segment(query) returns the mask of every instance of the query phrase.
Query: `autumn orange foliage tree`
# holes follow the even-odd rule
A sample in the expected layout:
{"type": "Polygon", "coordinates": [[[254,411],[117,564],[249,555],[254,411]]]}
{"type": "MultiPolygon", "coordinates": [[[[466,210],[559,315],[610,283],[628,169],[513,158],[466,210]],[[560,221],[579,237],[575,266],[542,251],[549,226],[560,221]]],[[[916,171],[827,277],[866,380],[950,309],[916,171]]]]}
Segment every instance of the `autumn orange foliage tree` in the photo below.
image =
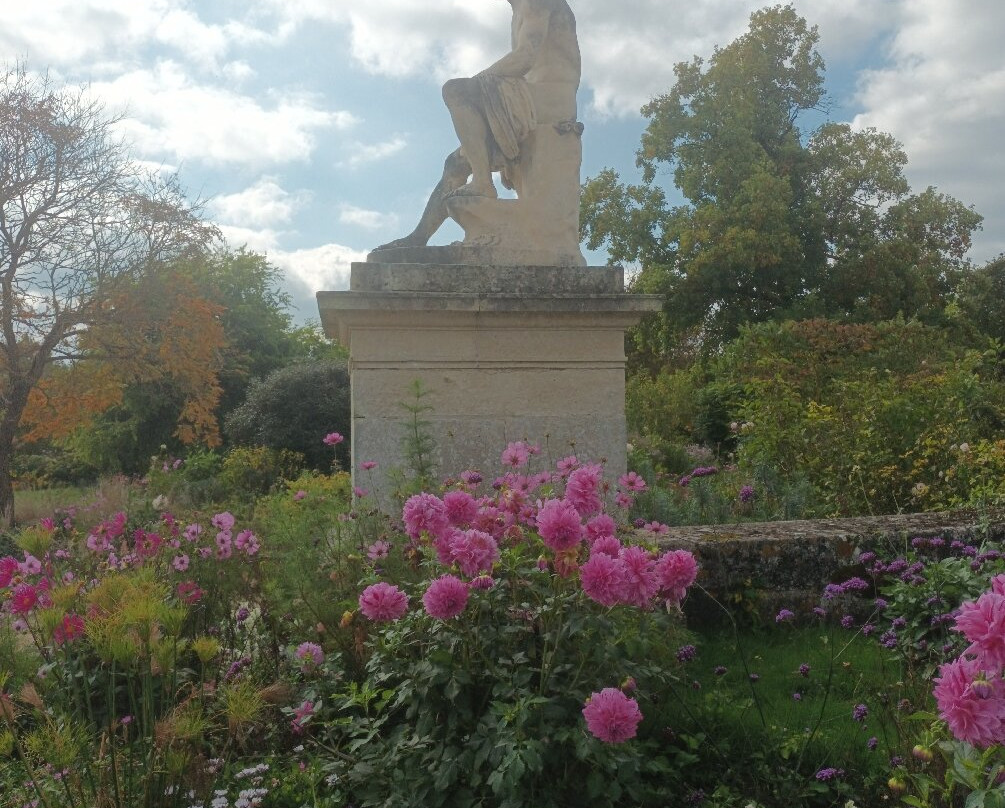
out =
{"type": "Polygon", "coordinates": [[[122,402],[124,389],[134,384],[164,383],[183,398],[175,432],[182,443],[215,446],[221,443],[216,410],[221,391],[219,380],[220,358],[225,341],[221,319],[223,308],[202,298],[192,281],[169,264],[140,279],[109,304],[115,315],[80,339],[82,361],[54,366],[33,390],[22,418],[21,443],[64,437],[88,425],[95,416],[122,402]]]}
{"type": "Polygon", "coordinates": [[[115,121],[83,91],[64,90],[18,66],[0,73],[0,523],[11,524],[15,515],[10,465],[25,427],[39,435],[65,428],[73,419],[107,406],[130,380],[166,373],[193,391],[186,404],[182,428],[187,437],[214,436],[211,414],[217,389],[213,377],[214,309],[171,279],[171,261],[189,259],[207,249],[216,231],[201,221],[198,208],[186,199],[175,179],[146,176],[129,158],[123,145],[113,134],[115,121]]]}

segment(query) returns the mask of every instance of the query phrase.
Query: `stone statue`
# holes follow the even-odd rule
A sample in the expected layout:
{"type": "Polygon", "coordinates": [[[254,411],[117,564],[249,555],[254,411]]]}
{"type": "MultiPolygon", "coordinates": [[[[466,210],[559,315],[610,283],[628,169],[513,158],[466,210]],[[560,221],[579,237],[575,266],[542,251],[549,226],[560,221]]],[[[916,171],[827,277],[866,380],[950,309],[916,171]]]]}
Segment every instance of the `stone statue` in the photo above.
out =
{"type": "MultiPolygon", "coordinates": [[[[381,262],[422,262],[422,253],[411,248],[423,248],[449,215],[465,230],[465,257],[488,263],[575,265],[585,264],[579,248],[578,220],[582,125],[577,122],[576,95],[582,72],[574,15],[566,0],[507,0],[512,6],[512,51],[473,77],[450,79],[442,89],[461,147],[447,157],[442,175],[416,227],[411,234],[376,248],[369,260],[381,262]],[[517,199],[500,199],[491,174],[498,171],[505,187],[516,191],[517,199]]],[[[443,260],[442,249],[435,260],[443,260]]]]}

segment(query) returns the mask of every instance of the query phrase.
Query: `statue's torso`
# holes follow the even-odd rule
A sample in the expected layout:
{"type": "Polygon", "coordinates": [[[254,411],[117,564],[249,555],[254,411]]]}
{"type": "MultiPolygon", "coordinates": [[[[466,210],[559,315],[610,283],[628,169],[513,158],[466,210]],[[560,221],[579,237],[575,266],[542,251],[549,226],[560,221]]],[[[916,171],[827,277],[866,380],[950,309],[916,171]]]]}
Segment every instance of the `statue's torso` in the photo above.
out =
{"type": "Polygon", "coordinates": [[[581,75],[581,59],[576,30],[575,17],[565,0],[514,0],[512,30],[514,48],[518,44],[525,15],[525,9],[532,6],[544,5],[552,9],[546,38],[540,49],[536,63],[525,76],[535,103],[539,123],[552,123],[577,119],[576,97],[581,75]]]}

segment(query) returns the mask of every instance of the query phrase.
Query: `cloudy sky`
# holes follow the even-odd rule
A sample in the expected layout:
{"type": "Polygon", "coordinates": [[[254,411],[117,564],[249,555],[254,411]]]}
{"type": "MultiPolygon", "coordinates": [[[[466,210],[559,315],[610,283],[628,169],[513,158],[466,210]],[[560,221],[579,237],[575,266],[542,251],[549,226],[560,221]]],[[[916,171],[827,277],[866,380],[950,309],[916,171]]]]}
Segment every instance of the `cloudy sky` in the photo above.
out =
{"type": "MultiPolygon", "coordinates": [[[[122,126],[137,158],[178,172],[191,194],[209,200],[208,210],[232,244],[264,252],[284,270],[300,321],[316,317],[315,290],[346,288],[349,264],[375,245],[410,231],[456,140],[438,91],[444,79],[478,72],[508,50],[510,6],[502,0],[8,0],[0,29],[0,63],[20,62],[59,81],[87,86],[112,110],[126,113],[122,126]]],[[[932,184],[976,208],[986,218],[971,257],[980,263],[1005,250],[1005,62],[1000,39],[1005,27],[1005,4],[998,0],[794,0],[797,10],[819,28],[834,119],[889,131],[904,143],[910,160],[907,175],[916,191],[932,184]]],[[[585,63],[579,118],[586,123],[584,177],[610,166],[634,180],[634,152],[643,129],[638,107],[673,83],[673,63],[710,52],[743,32],[751,11],[765,4],[749,0],[573,0],[585,63]]],[[[461,234],[445,226],[435,243],[447,243],[461,234]]]]}

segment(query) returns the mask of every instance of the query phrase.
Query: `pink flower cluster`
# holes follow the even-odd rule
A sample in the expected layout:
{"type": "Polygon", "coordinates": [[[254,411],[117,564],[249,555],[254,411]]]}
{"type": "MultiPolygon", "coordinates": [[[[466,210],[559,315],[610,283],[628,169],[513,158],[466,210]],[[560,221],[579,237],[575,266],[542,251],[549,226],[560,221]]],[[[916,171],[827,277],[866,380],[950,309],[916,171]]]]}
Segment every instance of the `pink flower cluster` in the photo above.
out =
{"type": "MultiPolygon", "coordinates": [[[[543,556],[538,568],[569,577],[579,571],[581,584],[588,597],[606,606],[630,605],[649,610],[661,600],[678,604],[697,577],[697,563],[691,553],[679,549],[658,555],[641,546],[623,546],[616,536],[617,522],[604,511],[604,496],[607,490],[602,467],[570,457],[559,462],[557,472],[527,476],[511,471],[495,481],[496,496],[474,497],[474,477],[461,476],[465,487],[447,492],[442,499],[428,492],[415,495],[405,503],[402,516],[406,531],[414,542],[430,544],[442,566],[458,569],[467,579],[487,579],[475,588],[490,588],[492,567],[499,559],[502,544],[524,540],[527,528],[536,531],[544,545],[555,554],[551,563],[543,556]],[[533,495],[545,486],[546,498],[534,500],[533,495]],[[560,496],[555,496],[555,487],[565,484],[560,496]],[[585,552],[589,559],[582,563],[580,557],[585,552]]],[[[450,592],[452,606],[439,608],[442,599],[438,594],[422,599],[430,614],[454,613],[454,604],[467,601],[468,590],[452,584],[439,584],[434,592],[450,592]]],[[[518,442],[510,444],[503,453],[503,463],[518,469],[526,464],[537,448],[518,442]]],[[[632,471],[619,479],[619,491],[629,497],[646,489],[645,481],[632,471]]],[[[653,521],[644,528],[656,536],[666,527],[653,521]]],[[[443,576],[463,585],[461,579],[443,576]]]]}
{"type": "Polygon", "coordinates": [[[696,579],[698,570],[696,561],[691,553],[683,550],[673,550],[658,556],[638,546],[621,547],[605,537],[597,540],[593,545],[591,558],[580,568],[581,584],[588,597],[605,606],[630,605],[645,609],[652,608],[659,599],[679,604],[687,589],[696,579]]]}
{"type": "Polygon", "coordinates": [[[995,744],[1005,744],[1005,682],[1002,677],[1005,670],[1005,575],[998,575],[991,581],[991,589],[975,601],[962,604],[954,625],[971,643],[958,660],[941,665],[934,692],[940,713],[956,737],[975,746],[985,748],[995,744]]]}

